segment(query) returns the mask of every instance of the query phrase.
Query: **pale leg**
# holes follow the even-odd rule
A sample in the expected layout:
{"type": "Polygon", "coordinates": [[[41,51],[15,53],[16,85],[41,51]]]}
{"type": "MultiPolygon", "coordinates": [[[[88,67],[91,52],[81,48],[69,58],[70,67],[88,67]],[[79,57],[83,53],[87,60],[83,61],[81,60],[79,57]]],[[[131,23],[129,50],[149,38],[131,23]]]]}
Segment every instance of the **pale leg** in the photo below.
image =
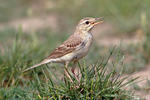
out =
{"type": "Polygon", "coordinates": [[[67,78],[68,77],[69,78],[72,83],[73,81],[70,76],[69,74],[68,67],[69,62],[66,62],[65,65],[64,72],[67,78]]]}
{"type": "Polygon", "coordinates": [[[77,68],[78,61],[74,61],[74,64],[72,69],[71,70],[74,75],[74,77],[75,77],[77,81],[79,81],[80,71],[78,67],[77,68]]]}

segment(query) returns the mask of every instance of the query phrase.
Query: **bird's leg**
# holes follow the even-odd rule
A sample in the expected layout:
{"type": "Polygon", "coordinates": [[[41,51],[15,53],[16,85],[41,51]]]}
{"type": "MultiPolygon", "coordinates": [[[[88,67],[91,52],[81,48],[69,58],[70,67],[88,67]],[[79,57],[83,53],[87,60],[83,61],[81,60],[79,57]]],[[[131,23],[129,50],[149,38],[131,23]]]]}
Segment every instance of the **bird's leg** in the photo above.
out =
{"type": "Polygon", "coordinates": [[[69,78],[72,83],[73,81],[70,76],[69,74],[68,67],[69,62],[66,62],[65,65],[64,72],[65,76],[69,78]]]}
{"type": "Polygon", "coordinates": [[[71,67],[71,71],[75,76],[75,73],[76,63],[74,63],[72,69],[71,67]]]}
{"type": "Polygon", "coordinates": [[[71,70],[75,77],[77,81],[79,81],[79,77],[78,77],[79,75],[79,71],[77,67],[77,65],[78,61],[74,61],[74,64],[72,69],[71,70]]]}

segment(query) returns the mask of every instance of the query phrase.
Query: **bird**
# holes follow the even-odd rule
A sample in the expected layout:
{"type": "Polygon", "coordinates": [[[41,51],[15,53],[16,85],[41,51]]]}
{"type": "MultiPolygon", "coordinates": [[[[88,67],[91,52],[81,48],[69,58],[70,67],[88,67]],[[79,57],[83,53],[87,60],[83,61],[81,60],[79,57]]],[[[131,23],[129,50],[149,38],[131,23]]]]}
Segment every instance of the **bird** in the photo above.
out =
{"type": "MultiPolygon", "coordinates": [[[[73,34],[65,41],[59,46],[55,49],[53,51],[51,54],[39,63],[32,66],[24,70],[23,72],[25,72],[42,65],[50,63],[63,63],[65,67],[65,69],[67,69],[69,63],[72,62],[75,64],[81,59],[87,55],[93,41],[92,29],[97,25],[103,23],[104,19],[103,17],[93,18],[95,17],[87,17],[82,19],[81,19],[77,25],[73,34]]],[[[64,71],[66,72],[66,70],[64,71]]]]}

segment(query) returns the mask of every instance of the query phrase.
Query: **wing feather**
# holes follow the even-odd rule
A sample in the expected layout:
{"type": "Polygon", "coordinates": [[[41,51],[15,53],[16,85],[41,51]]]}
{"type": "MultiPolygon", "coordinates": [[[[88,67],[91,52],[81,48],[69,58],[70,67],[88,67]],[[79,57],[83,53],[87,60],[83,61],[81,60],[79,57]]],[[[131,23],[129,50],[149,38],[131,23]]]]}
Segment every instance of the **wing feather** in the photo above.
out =
{"type": "Polygon", "coordinates": [[[61,57],[67,54],[72,52],[78,48],[82,43],[82,41],[81,37],[73,35],[71,36],[64,42],[63,43],[62,45],[61,45],[52,52],[47,58],[48,59],[53,59],[61,57]]]}

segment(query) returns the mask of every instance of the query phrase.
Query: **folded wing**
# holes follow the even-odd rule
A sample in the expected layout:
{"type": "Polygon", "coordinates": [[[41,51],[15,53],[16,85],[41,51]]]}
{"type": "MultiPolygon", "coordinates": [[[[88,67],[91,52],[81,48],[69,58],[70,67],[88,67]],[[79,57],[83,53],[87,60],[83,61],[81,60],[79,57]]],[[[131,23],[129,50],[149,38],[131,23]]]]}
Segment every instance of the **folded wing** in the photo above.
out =
{"type": "Polygon", "coordinates": [[[52,52],[46,59],[53,59],[61,57],[74,51],[75,50],[77,50],[79,48],[83,41],[81,38],[81,37],[73,35],[71,36],[61,45],[52,52]]]}

